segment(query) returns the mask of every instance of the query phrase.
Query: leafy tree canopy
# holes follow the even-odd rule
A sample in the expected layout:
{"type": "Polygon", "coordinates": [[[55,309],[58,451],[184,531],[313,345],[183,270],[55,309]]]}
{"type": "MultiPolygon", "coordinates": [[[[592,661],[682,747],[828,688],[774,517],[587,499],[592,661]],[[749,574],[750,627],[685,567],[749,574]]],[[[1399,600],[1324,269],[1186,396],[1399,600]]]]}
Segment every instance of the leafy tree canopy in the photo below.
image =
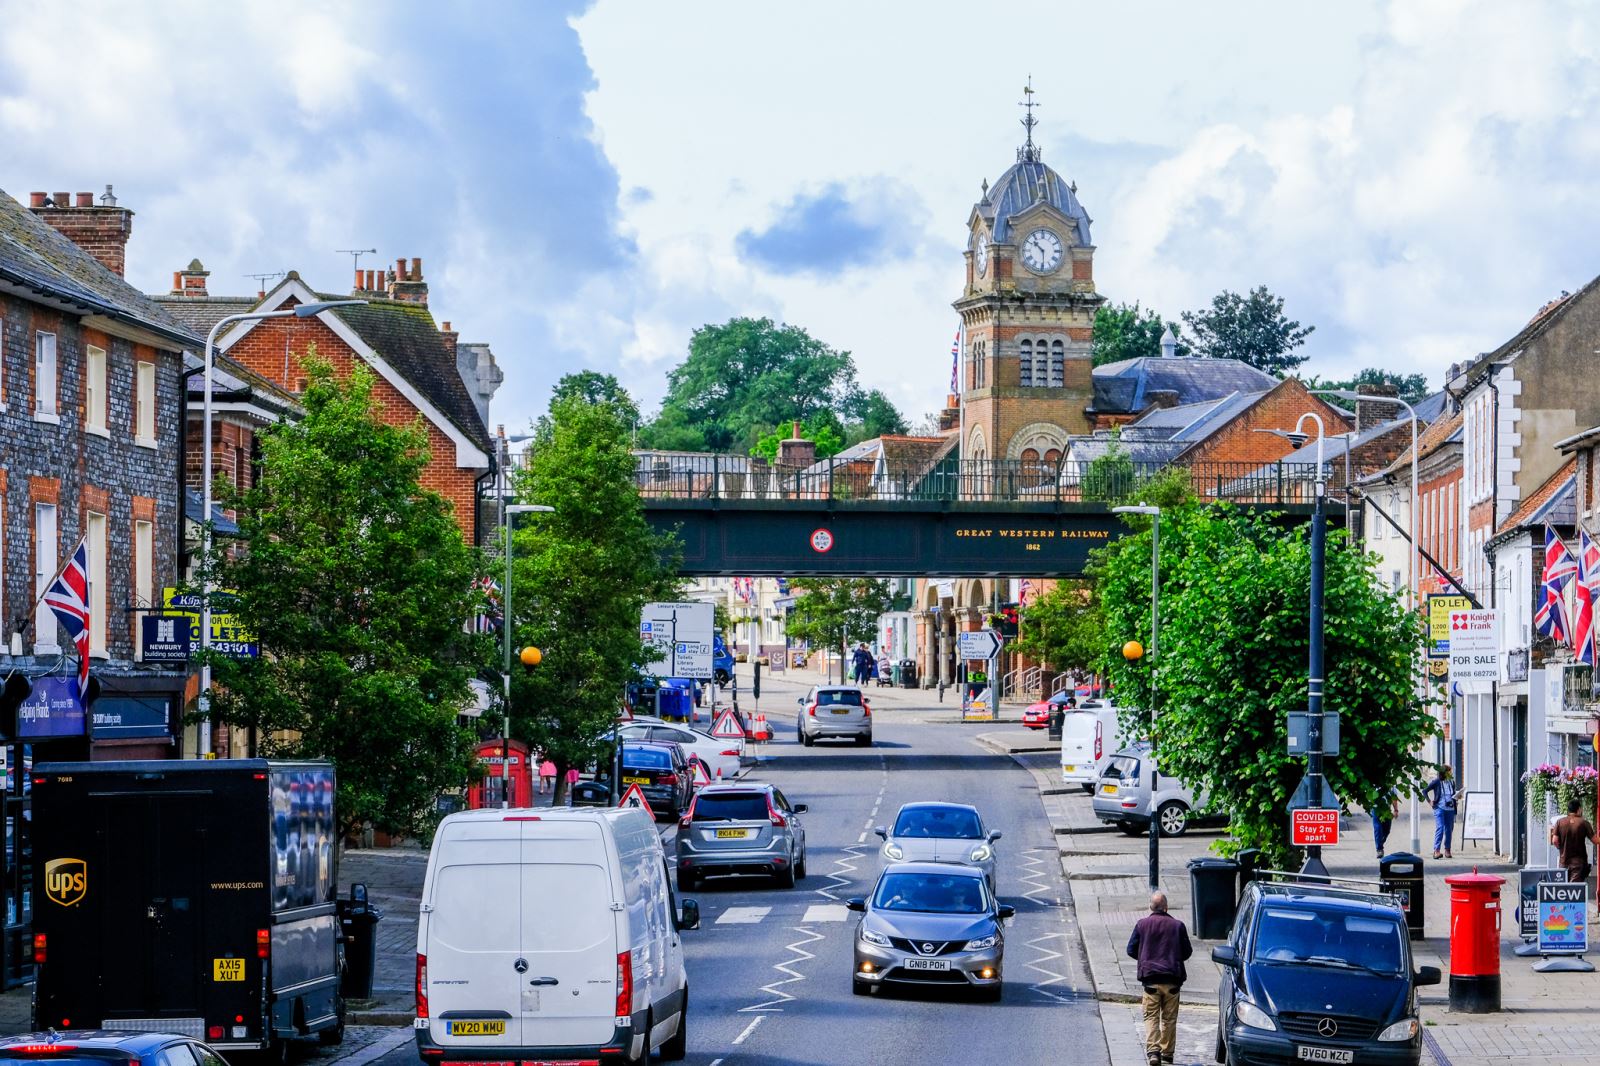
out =
{"type": "Polygon", "coordinates": [[[815,339],[801,327],[774,323],[769,319],[734,318],[725,323],[700,327],[691,338],[688,357],[668,374],[669,387],[658,417],[641,431],[641,441],[648,447],[687,450],[750,450],[764,435],[797,419],[807,423],[824,411],[832,412],[846,429],[844,439],[864,439],[884,432],[904,432],[905,420],[880,391],[863,391],[856,381],[856,368],[851,355],[815,339]]]}
{"type": "Polygon", "coordinates": [[[1099,366],[1131,358],[1160,356],[1160,339],[1164,329],[1170,327],[1178,342],[1177,355],[1188,355],[1188,345],[1184,342],[1179,323],[1166,322],[1152,309],[1142,309],[1136,301],[1134,304],[1103,305],[1097,310],[1093,324],[1091,351],[1093,366],[1099,366]]]}
{"type": "Polygon", "coordinates": [[[607,404],[613,407],[622,421],[631,428],[637,426],[640,421],[640,411],[637,403],[613,375],[588,370],[563,375],[553,388],[552,402],[558,402],[570,399],[580,399],[591,404],[607,404]]]}
{"type": "Polygon", "coordinates": [[[554,399],[547,421],[540,426],[528,464],[516,475],[518,500],[553,507],[553,513],[523,515],[514,535],[512,615],[514,646],[536,646],[544,657],[533,671],[513,668],[512,733],[548,755],[560,769],[584,764],[603,753],[603,735],[615,721],[625,687],[649,658],[639,636],[640,610],[646,601],[672,598],[676,591],[676,542],[654,532],[646,522],[634,484],[635,462],[630,450],[631,429],[615,404],[573,395],[554,399]]]}
{"type": "MultiPolygon", "coordinates": [[[[1349,379],[1324,379],[1313,376],[1306,381],[1307,388],[1325,390],[1334,389],[1354,391],[1363,385],[1391,385],[1398,388],[1398,398],[1413,404],[1426,397],[1430,392],[1426,376],[1419,373],[1405,374],[1374,368],[1365,368],[1349,379]]],[[[1334,397],[1324,397],[1329,403],[1351,411],[1355,410],[1355,401],[1334,397]]],[[[1403,414],[1403,410],[1393,406],[1389,408],[1398,415],[1403,414]]]]}
{"type": "Polygon", "coordinates": [[[219,544],[209,563],[219,587],[236,590],[239,619],[259,640],[259,659],[212,658],[219,690],[211,705],[218,720],[255,731],[261,754],[289,758],[328,758],[338,771],[337,809],[343,830],[367,821],[390,832],[425,832],[440,791],[465,784],[471,769],[471,736],[458,726],[458,714],[467,702],[472,668],[488,651],[464,626],[481,598],[473,591],[478,561],[442,497],[418,485],[428,458],[422,427],[395,428],[382,422],[372,394],[374,376],[362,369],[341,381],[309,350],[303,420],[271,426],[261,433],[262,476],[249,492],[224,492],[224,505],[237,510],[240,542],[219,544]]]}
{"type": "MultiPolygon", "coordinates": [[[[1306,709],[1310,556],[1306,529],[1285,531],[1264,518],[1228,508],[1187,503],[1163,511],[1160,521],[1161,620],[1153,732],[1162,770],[1177,777],[1229,814],[1233,838],[1226,847],[1260,847],[1279,869],[1294,861],[1288,842],[1286,805],[1304,773],[1304,760],[1287,755],[1286,712],[1306,709]]],[[[1340,799],[1370,808],[1389,790],[1416,787],[1425,769],[1414,753],[1436,725],[1415,693],[1423,642],[1418,621],[1378,579],[1374,559],[1346,545],[1343,531],[1330,531],[1326,555],[1325,604],[1326,709],[1342,714],[1342,755],[1326,760],[1327,776],[1340,799]]],[[[1117,651],[1126,640],[1148,641],[1150,629],[1151,538],[1149,518],[1129,517],[1133,531],[1097,552],[1093,571],[1104,621],[1104,657],[1135,734],[1151,735],[1151,657],[1129,663],[1117,651]]]]}
{"type": "Polygon", "coordinates": [[[816,648],[843,649],[858,642],[869,641],[875,636],[878,617],[894,605],[889,581],[883,579],[797,578],[789,582],[797,600],[788,615],[787,632],[796,639],[806,641],[816,648]]]}
{"type": "Polygon", "coordinates": [[[1061,580],[1023,609],[1016,651],[1058,670],[1094,671],[1098,669],[1104,653],[1104,623],[1092,583],[1084,580],[1061,580]]]}
{"type": "Polygon", "coordinates": [[[1244,296],[1227,290],[1214,297],[1209,308],[1194,312],[1184,312],[1182,318],[1189,330],[1194,353],[1204,357],[1237,359],[1261,370],[1281,376],[1293,370],[1306,360],[1307,355],[1295,353],[1315,328],[1289,319],[1283,313],[1284,299],[1273,295],[1265,286],[1259,286],[1244,296]]]}
{"type": "MultiPolygon", "coordinates": [[[[815,415],[800,427],[800,438],[815,442],[817,458],[824,458],[837,454],[844,446],[844,428],[833,411],[827,410],[815,415]]],[[[762,457],[770,461],[775,460],[780,441],[791,437],[793,430],[793,422],[778,427],[772,432],[762,437],[750,450],[750,455],[762,457]]]]}

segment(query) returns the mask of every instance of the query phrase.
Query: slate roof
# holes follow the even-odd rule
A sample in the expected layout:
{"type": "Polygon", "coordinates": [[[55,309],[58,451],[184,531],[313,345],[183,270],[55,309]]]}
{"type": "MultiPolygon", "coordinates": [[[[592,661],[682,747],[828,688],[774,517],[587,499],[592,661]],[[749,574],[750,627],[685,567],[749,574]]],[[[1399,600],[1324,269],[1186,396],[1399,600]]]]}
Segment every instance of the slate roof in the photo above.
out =
{"type": "MultiPolygon", "coordinates": [[[[198,524],[203,523],[204,502],[200,489],[185,487],[185,516],[188,521],[198,524]]],[[[228,518],[222,509],[213,501],[212,515],[214,531],[219,534],[234,535],[239,532],[239,527],[232,519],[228,518]]]]}
{"type": "Polygon", "coordinates": [[[230,315],[248,312],[260,303],[259,297],[183,297],[167,295],[157,295],[151,298],[174,317],[189,326],[202,340],[221,319],[230,315]]]}
{"type": "MultiPolygon", "coordinates": [[[[298,417],[301,409],[295,396],[236,362],[224,353],[213,352],[212,386],[214,402],[245,401],[256,404],[265,410],[298,417]]],[[[204,382],[199,372],[203,365],[203,355],[185,352],[184,369],[186,380],[192,415],[198,417],[198,411],[193,408],[202,402],[204,382]]]]}
{"type": "Polygon", "coordinates": [[[97,315],[151,332],[170,342],[173,351],[200,343],[192,329],[42,220],[0,189],[0,283],[7,283],[43,298],[65,303],[81,313],[97,315]]]}
{"type": "Polygon", "coordinates": [[[1507,533],[1519,528],[1540,526],[1547,523],[1558,526],[1572,526],[1576,520],[1576,457],[1569,457],[1555,473],[1526,500],[1522,502],[1500,526],[1496,535],[1507,533]]]}
{"type": "MultiPolygon", "coordinates": [[[[1424,428],[1418,439],[1419,460],[1427,458],[1449,443],[1459,443],[1462,438],[1464,419],[1462,413],[1458,412],[1446,418],[1439,419],[1424,428]]],[[[1411,457],[1411,449],[1408,441],[1406,446],[1395,461],[1383,470],[1370,476],[1372,480],[1404,472],[1409,484],[1411,457]]]]}
{"type": "Polygon", "coordinates": [[[1051,168],[1037,158],[1020,160],[1005,171],[976,206],[977,213],[990,223],[994,242],[1005,243],[1015,239],[1010,226],[1010,218],[1043,200],[1077,223],[1077,244],[1089,246],[1091,220],[1070,186],[1051,168]]]}
{"type": "Polygon", "coordinates": [[[1176,442],[1191,444],[1201,441],[1252,407],[1267,395],[1267,391],[1254,392],[1238,392],[1213,400],[1150,411],[1143,417],[1123,428],[1125,436],[1129,430],[1152,426],[1169,426],[1173,429],[1166,439],[1176,442]]]}
{"type": "Polygon", "coordinates": [[[1167,390],[1176,394],[1180,406],[1204,401],[1221,399],[1235,393],[1263,393],[1276,386],[1280,379],[1238,360],[1189,357],[1141,357],[1097,366],[1092,373],[1093,387],[1092,412],[1101,414],[1138,413],[1150,404],[1149,393],[1167,390]]]}
{"type": "Polygon", "coordinates": [[[1075,480],[1083,464],[1091,463],[1109,454],[1113,447],[1138,466],[1164,464],[1171,461],[1188,446],[1183,442],[1135,440],[1124,437],[1117,439],[1108,436],[1080,437],[1070,439],[1066,455],[1067,462],[1063,474],[1064,480],[1075,480]]]}

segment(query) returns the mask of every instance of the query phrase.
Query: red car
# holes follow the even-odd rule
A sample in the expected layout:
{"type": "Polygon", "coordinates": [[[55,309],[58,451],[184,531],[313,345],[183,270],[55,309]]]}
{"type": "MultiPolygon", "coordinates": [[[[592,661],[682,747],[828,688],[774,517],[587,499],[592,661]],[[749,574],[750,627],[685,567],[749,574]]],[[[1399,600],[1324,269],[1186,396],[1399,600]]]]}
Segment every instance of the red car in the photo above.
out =
{"type": "Polygon", "coordinates": [[[1052,708],[1059,707],[1065,708],[1074,705],[1075,697],[1068,693],[1060,692],[1046,700],[1034,703],[1024,710],[1021,721],[1023,726],[1030,729],[1044,729],[1048,727],[1049,716],[1052,708]]]}

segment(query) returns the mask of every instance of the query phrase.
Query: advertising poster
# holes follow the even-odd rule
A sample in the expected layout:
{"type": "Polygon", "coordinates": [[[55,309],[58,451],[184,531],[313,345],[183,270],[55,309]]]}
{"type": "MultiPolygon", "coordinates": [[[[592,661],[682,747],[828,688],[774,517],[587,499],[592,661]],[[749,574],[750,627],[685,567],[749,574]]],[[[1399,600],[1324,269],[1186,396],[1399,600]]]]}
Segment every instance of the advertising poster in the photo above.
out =
{"type": "Polygon", "coordinates": [[[1586,906],[1587,902],[1587,883],[1543,882],[1538,885],[1538,948],[1541,955],[1568,954],[1584,954],[1587,948],[1586,906]]]}

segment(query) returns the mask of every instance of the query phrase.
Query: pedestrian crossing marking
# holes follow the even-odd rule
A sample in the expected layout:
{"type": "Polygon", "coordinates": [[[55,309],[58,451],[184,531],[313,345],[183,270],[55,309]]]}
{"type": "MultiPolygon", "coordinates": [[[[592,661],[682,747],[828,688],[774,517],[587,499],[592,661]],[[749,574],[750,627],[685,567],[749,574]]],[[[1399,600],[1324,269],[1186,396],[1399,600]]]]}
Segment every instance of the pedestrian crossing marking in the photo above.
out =
{"type": "Polygon", "coordinates": [[[763,920],[771,911],[771,907],[731,907],[718,916],[714,924],[755,924],[763,920]]]}
{"type": "Polygon", "coordinates": [[[848,908],[841,904],[817,904],[808,907],[802,919],[802,924],[846,921],[848,914],[848,908]]]}

